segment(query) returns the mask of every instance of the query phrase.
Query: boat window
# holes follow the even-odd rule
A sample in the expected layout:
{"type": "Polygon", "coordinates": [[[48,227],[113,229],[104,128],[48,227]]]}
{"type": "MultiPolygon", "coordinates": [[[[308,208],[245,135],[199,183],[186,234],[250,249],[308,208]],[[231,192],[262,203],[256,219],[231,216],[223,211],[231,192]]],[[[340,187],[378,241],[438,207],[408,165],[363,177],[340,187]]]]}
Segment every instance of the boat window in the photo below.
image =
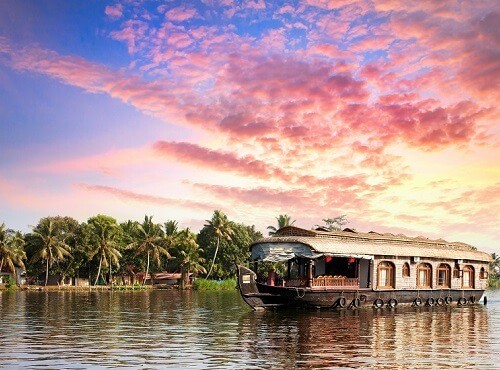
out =
{"type": "Polygon", "coordinates": [[[394,274],[395,268],[393,262],[383,261],[378,264],[377,273],[377,284],[378,288],[395,288],[395,278],[394,274]]]}
{"type": "Polygon", "coordinates": [[[450,288],[451,286],[451,267],[447,264],[442,263],[438,266],[437,271],[437,283],[438,287],[443,287],[450,288]]]}
{"type": "Polygon", "coordinates": [[[407,262],[403,264],[402,271],[402,276],[405,277],[410,277],[410,267],[408,263],[407,262]]]}
{"type": "Polygon", "coordinates": [[[455,264],[453,271],[453,278],[460,278],[460,270],[458,264],[455,264]]]}
{"type": "Polygon", "coordinates": [[[481,266],[480,275],[480,279],[488,279],[488,273],[483,266],[482,268],[481,266]]]}
{"type": "Polygon", "coordinates": [[[465,265],[463,269],[462,276],[462,288],[474,288],[474,270],[473,266],[469,265],[465,265]]]}
{"type": "Polygon", "coordinates": [[[426,263],[422,263],[418,265],[417,270],[417,287],[420,288],[430,288],[433,286],[431,285],[432,279],[432,268],[430,264],[426,263]]]}

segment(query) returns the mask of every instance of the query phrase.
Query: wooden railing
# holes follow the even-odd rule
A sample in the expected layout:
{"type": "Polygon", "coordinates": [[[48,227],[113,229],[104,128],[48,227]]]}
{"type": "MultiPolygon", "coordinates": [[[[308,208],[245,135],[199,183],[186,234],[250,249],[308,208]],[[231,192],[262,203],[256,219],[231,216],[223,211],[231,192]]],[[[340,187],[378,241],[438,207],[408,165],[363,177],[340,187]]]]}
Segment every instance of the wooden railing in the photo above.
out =
{"type": "Polygon", "coordinates": [[[316,278],[313,278],[312,285],[314,287],[328,286],[341,287],[354,287],[359,286],[359,278],[348,278],[341,276],[320,276],[316,278]]]}
{"type": "MultiPolygon", "coordinates": [[[[340,276],[320,276],[312,279],[312,287],[359,287],[359,278],[348,278],[340,276]]],[[[286,287],[307,287],[307,278],[295,278],[297,279],[288,280],[284,283],[286,287]]]]}
{"type": "Polygon", "coordinates": [[[303,287],[307,286],[307,279],[303,278],[295,278],[297,279],[293,279],[286,281],[285,286],[288,287],[303,287]]]}

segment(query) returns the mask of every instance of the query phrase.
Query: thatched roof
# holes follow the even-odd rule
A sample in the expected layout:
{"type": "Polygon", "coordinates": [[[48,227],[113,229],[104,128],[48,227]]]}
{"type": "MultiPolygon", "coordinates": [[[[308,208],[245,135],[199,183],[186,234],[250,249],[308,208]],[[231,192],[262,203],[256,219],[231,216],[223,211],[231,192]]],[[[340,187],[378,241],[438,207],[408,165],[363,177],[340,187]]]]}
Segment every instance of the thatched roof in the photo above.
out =
{"type": "Polygon", "coordinates": [[[367,233],[359,233],[352,230],[346,231],[333,231],[307,230],[292,226],[287,226],[277,231],[273,237],[265,238],[256,241],[251,245],[274,243],[299,243],[308,246],[318,253],[329,254],[358,254],[379,256],[384,255],[389,256],[420,257],[451,259],[459,259],[489,262],[491,257],[488,253],[477,251],[467,244],[455,242],[451,243],[441,239],[433,240],[422,237],[411,238],[403,235],[381,234],[373,232],[367,233]]]}

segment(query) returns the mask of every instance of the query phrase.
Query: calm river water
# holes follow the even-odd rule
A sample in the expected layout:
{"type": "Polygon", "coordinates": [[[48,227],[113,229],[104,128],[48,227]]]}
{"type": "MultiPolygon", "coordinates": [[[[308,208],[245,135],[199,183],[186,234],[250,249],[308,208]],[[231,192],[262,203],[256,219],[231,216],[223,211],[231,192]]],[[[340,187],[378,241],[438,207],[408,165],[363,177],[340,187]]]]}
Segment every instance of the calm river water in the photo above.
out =
{"type": "Polygon", "coordinates": [[[367,309],[356,311],[287,311],[253,312],[246,306],[237,293],[160,291],[136,292],[0,292],[0,368],[199,368],[239,368],[243,369],[272,368],[443,368],[449,367],[494,369],[500,367],[500,290],[487,292],[488,304],[461,308],[407,308],[390,311],[367,309]]]}

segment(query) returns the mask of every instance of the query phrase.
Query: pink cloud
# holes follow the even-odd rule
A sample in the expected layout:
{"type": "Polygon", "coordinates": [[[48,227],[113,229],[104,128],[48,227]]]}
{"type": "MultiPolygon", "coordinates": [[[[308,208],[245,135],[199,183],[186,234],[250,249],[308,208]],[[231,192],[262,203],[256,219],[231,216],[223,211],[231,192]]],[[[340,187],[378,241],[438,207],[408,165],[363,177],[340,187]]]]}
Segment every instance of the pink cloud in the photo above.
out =
{"type": "Polygon", "coordinates": [[[185,6],[178,6],[167,11],[165,15],[168,20],[175,22],[181,22],[192,19],[193,18],[199,18],[199,15],[195,8],[193,8],[185,6]]]}
{"type": "Polygon", "coordinates": [[[113,6],[109,5],[105,7],[105,14],[109,17],[114,20],[121,18],[123,15],[123,5],[121,4],[117,4],[113,6]]]}
{"type": "Polygon", "coordinates": [[[266,7],[265,1],[263,0],[244,0],[243,4],[243,8],[244,7],[248,9],[253,9],[258,10],[265,9],[266,7]]]}
{"type": "Polygon", "coordinates": [[[108,186],[84,184],[83,183],[78,185],[78,187],[86,191],[112,195],[121,200],[128,201],[134,201],[142,203],[150,203],[160,205],[175,207],[187,208],[206,211],[210,211],[219,207],[218,205],[176,198],[168,198],[164,197],[138,193],[132,191],[120,189],[108,186]]]}
{"type": "Polygon", "coordinates": [[[185,162],[223,171],[233,172],[242,174],[255,176],[261,178],[267,178],[275,176],[278,178],[287,178],[286,174],[280,169],[266,163],[248,155],[241,157],[236,156],[234,153],[211,150],[194,144],[186,143],[160,141],[156,143],[153,148],[159,155],[172,157],[185,162]]]}
{"type": "Polygon", "coordinates": [[[144,38],[146,34],[148,29],[148,25],[144,21],[138,20],[127,20],[120,31],[115,31],[111,32],[110,36],[116,40],[125,42],[127,45],[129,53],[133,54],[138,49],[142,48],[144,45],[144,38]]]}

